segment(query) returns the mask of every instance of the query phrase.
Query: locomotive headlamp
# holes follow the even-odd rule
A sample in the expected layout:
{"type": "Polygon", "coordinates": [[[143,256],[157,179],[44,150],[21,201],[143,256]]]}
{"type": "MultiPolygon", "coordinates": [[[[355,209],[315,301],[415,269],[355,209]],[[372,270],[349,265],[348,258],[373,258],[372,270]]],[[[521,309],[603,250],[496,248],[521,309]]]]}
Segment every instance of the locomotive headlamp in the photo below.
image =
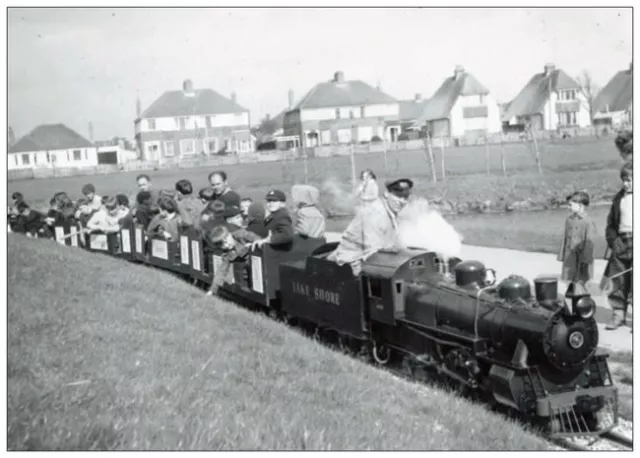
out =
{"type": "Polygon", "coordinates": [[[581,348],[584,344],[584,336],[581,332],[577,331],[574,332],[569,335],[569,344],[573,349],[577,349],[581,348]]]}
{"type": "Polygon", "coordinates": [[[575,313],[579,316],[584,319],[588,319],[594,316],[596,308],[595,301],[589,296],[583,296],[576,300],[573,308],[575,313]]]}

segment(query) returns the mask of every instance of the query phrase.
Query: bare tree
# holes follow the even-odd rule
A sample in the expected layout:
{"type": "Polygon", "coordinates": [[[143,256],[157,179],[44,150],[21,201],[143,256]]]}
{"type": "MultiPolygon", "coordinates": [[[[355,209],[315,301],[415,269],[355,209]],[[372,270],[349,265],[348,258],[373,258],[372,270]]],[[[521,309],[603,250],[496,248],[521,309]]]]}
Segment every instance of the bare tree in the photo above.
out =
{"type": "Polygon", "coordinates": [[[593,104],[595,98],[600,89],[600,87],[593,81],[593,77],[588,70],[584,70],[576,79],[586,99],[586,107],[588,110],[590,115],[590,119],[592,122],[595,114],[595,108],[593,104]]]}

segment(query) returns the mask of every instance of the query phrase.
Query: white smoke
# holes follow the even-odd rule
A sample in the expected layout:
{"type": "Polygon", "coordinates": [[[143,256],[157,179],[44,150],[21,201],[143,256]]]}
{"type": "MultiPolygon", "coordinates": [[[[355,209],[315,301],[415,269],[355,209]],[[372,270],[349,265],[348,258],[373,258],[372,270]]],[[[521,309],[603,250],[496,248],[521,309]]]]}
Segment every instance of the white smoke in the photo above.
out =
{"type": "Polygon", "coordinates": [[[444,258],[455,257],[461,257],[462,242],[463,238],[442,216],[439,212],[430,208],[427,200],[423,198],[418,198],[408,203],[398,216],[398,233],[401,243],[406,246],[435,252],[444,258]]]}
{"type": "Polygon", "coordinates": [[[319,204],[325,211],[328,216],[349,216],[355,214],[356,198],[352,191],[350,184],[343,183],[334,177],[330,177],[322,182],[319,189],[320,193],[319,204]]]}

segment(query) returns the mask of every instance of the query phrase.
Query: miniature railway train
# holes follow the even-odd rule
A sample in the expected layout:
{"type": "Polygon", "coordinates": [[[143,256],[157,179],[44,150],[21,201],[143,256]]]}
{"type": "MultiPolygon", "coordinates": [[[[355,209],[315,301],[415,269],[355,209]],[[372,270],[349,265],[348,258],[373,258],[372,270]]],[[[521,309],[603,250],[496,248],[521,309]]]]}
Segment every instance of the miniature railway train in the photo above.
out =
{"type": "MultiPolygon", "coordinates": [[[[486,398],[544,426],[549,436],[554,438],[603,434],[618,425],[618,399],[607,362],[608,354],[598,347],[598,329],[594,318],[595,302],[587,295],[565,299],[558,296],[557,279],[536,278],[533,294],[528,280],[512,275],[499,282],[487,280],[489,270],[478,261],[444,260],[435,253],[412,249],[402,253],[379,252],[364,262],[360,276],[354,276],[349,265],[338,265],[325,258],[338,245],[321,239],[296,238],[289,246],[279,250],[267,245],[250,253],[247,261],[236,262],[219,291],[220,295],[241,304],[263,309],[272,316],[335,335],[342,348],[366,352],[380,365],[399,360],[410,371],[435,369],[466,389],[484,394],[486,398]]],[[[110,234],[79,234],[75,226],[55,227],[55,237],[58,242],[165,269],[192,281],[210,284],[221,253],[207,253],[196,229],[186,229],[175,242],[145,238],[143,227],[132,225],[110,234]]]]}

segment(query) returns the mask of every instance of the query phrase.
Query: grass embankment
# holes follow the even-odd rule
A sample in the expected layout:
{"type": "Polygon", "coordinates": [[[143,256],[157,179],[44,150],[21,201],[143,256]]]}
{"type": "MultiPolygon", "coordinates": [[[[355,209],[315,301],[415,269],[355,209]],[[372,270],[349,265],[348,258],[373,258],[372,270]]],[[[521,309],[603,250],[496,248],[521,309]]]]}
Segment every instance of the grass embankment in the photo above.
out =
{"type": "Polygon", "coordinates": [[[321,346],[282,325],[227,303],[202,296],[202,292],[164,273],[45,241],[28,239],[10,233],[8,251],[8,449],[411,449],[440,450],[544,450],[548,444],[479,406],[434,388],[412,384],[321,346]]]}

